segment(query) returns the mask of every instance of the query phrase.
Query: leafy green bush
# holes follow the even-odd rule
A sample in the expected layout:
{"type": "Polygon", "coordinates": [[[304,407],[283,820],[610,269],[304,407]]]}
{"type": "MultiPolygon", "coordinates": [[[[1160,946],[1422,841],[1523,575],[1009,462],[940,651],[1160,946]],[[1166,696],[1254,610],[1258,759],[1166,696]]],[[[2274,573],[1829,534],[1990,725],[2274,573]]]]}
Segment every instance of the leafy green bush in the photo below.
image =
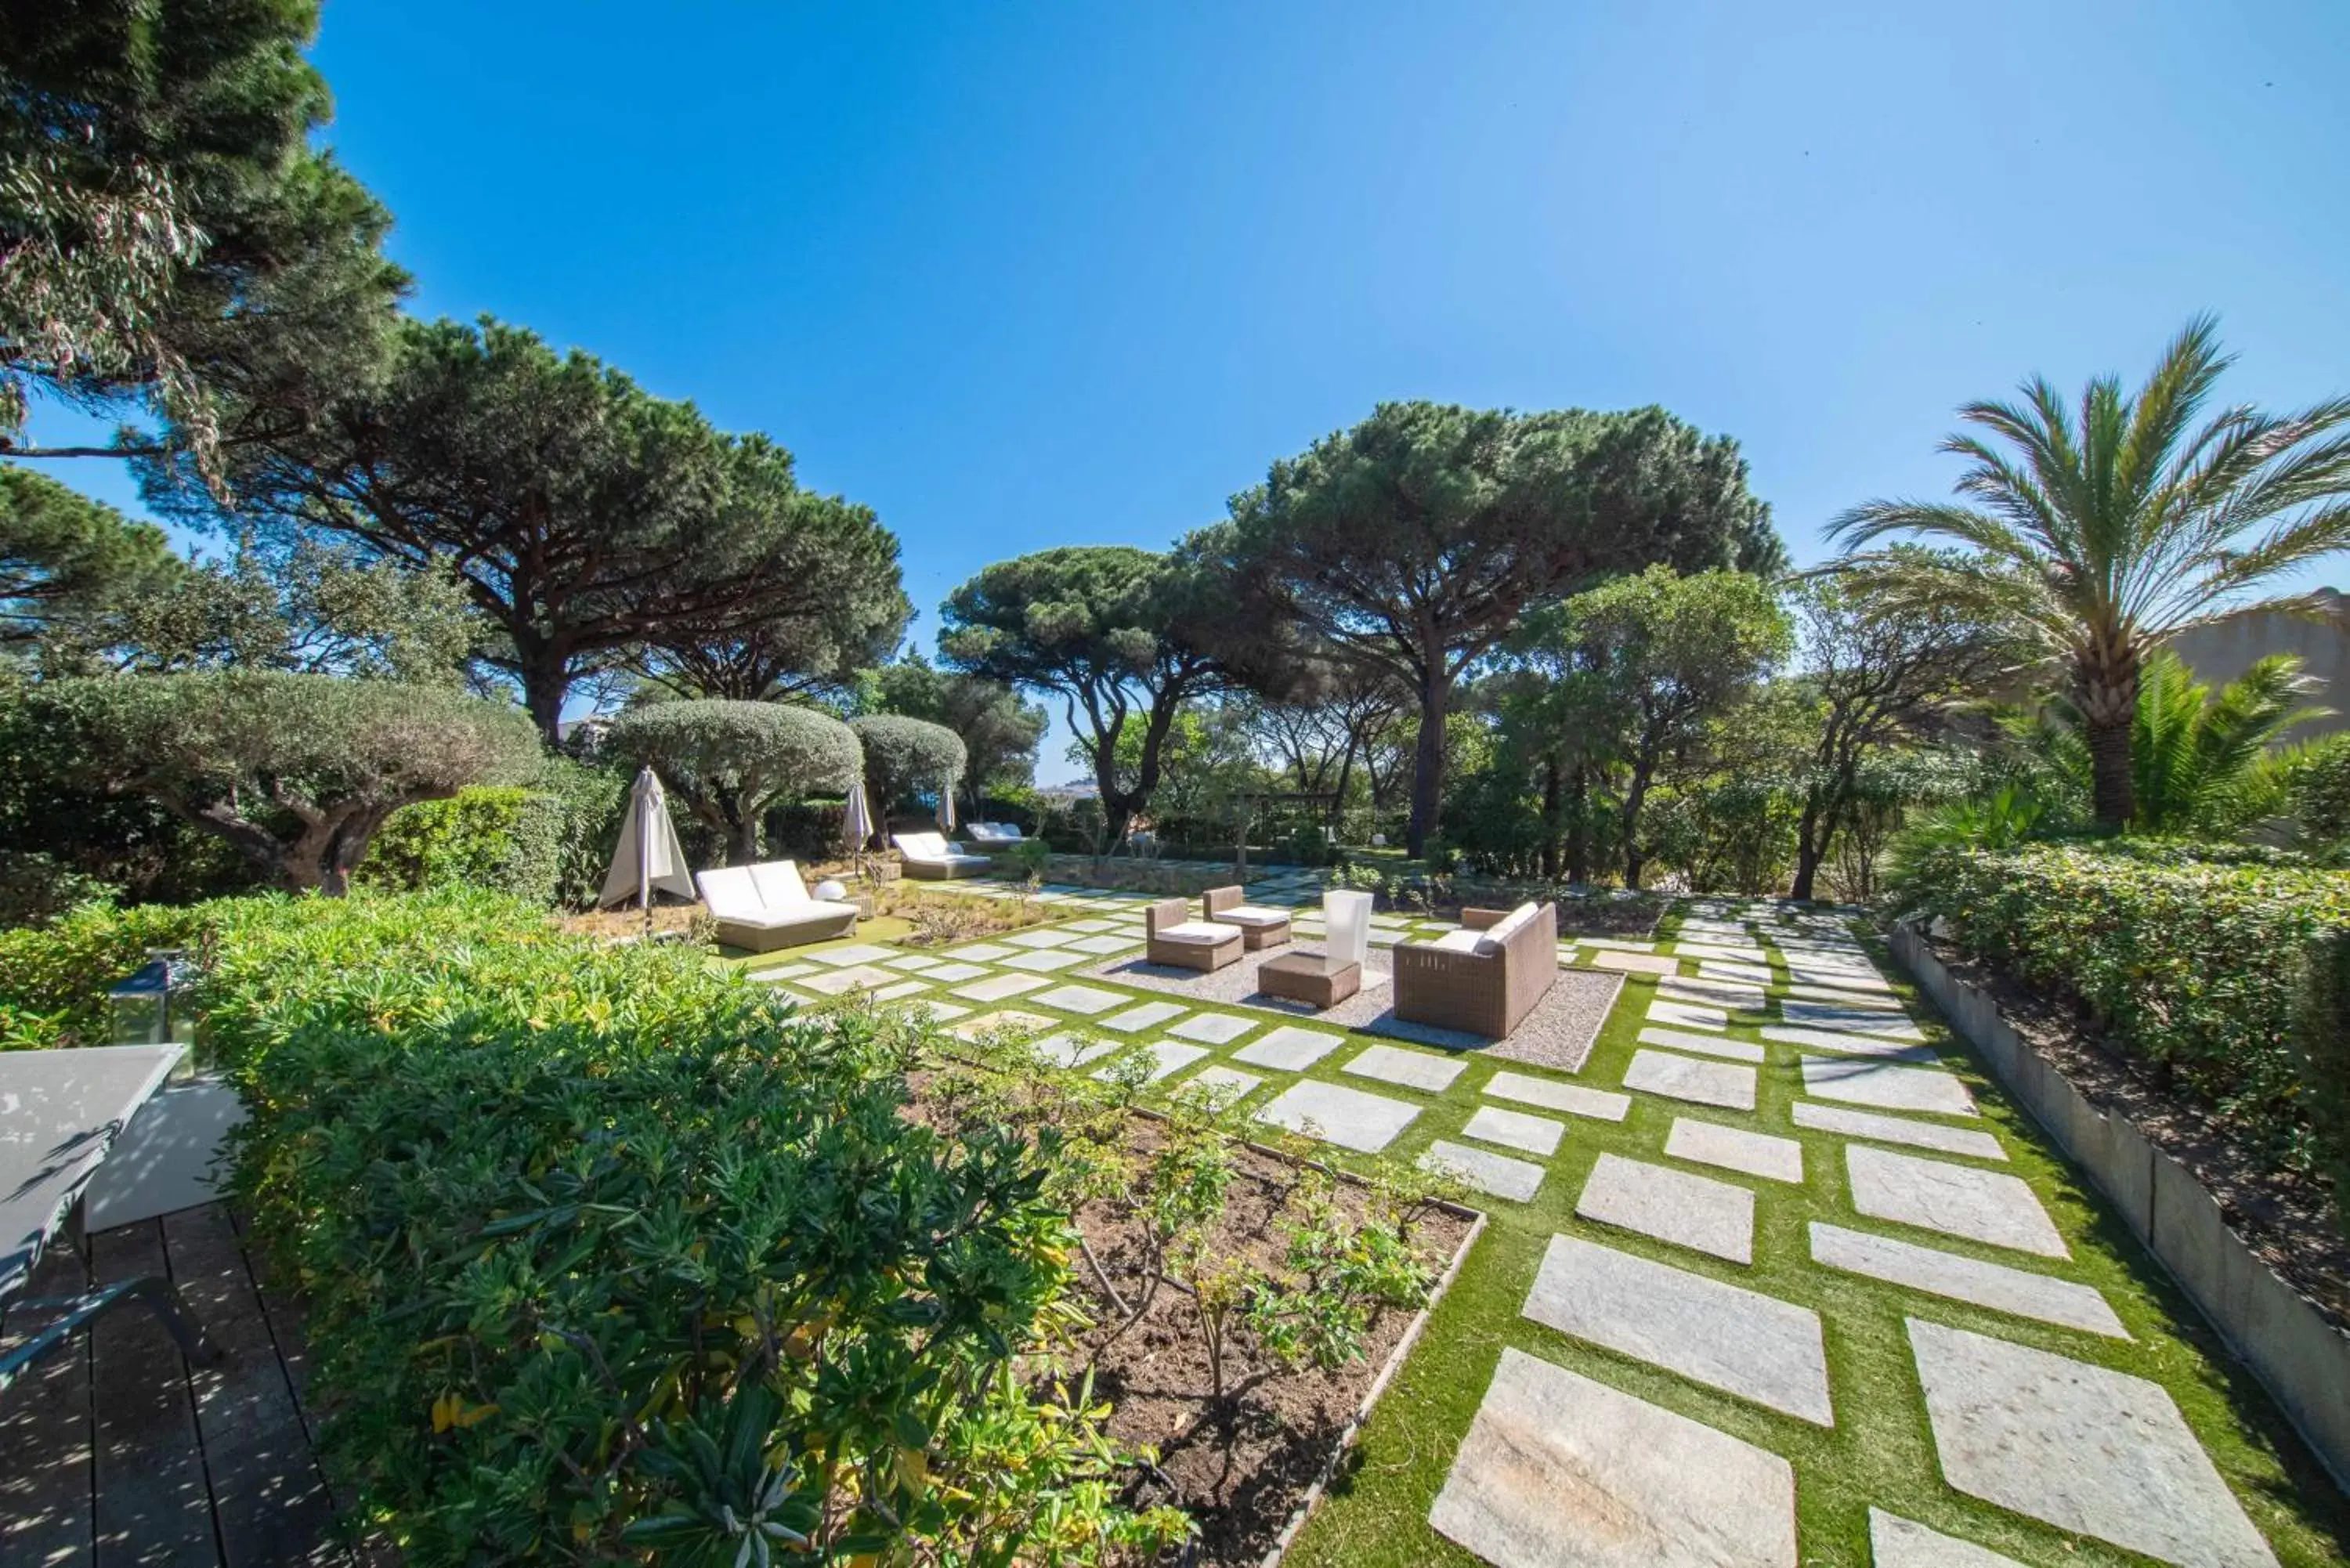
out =
{"type": "Polygon", "coordinates": [[[1951,846],[1922,849],[1904,875],[1904,906],[1949,919],[1965,950],[2002,965],[2042,991],[2085,1006],[2121,1048],[2152,1064],[2231,1120],[2283,1167],[2306,1172],[2314,1164],[2308,1090],[2293,1041],[2293,1008],[2304,953],[2315,939],[2350,926],[2350,875],[2319,869],[2279,853],[2230,846],[2225,863],[2187,846],[2126,840],[2097,845],[2039,845],[2002,854],[1951,846]]]}
{"type": "Polygon", "coordinates": [[[2336,929],[2319,938],[2308,950],[2296,1004],[2295,1041],[2307,1093],[2309,1120],[2319,1162],[2332,1179],[2337,1222],[2345,1234],[2350,1234],[2350,929],[2336,929]]]}
{"type": "Polygon", "coordinates": [[[207,1036],[253,1113],[235,1140],[234,1186],[276,1271],[304,1290],[327,1462],[405,1560],[419,1566],[519,1558],[597,1563],[655,1553],[715,1564],[909,1552],[923,1561],[1096,1563],[1157,1549],[1182,1522],[1114,1506],[1122,1459],[1100,1436],[1101,1407],[1051,1376],[1049,1356],[1076,1319],[1066,1290],[1073,1234],[1047,1192],[1052,1139],[981,1129],[950,1139],[905,1116],[908,1027],[864,1014],[809,1021],[760,988],[706,971],[701,953],[653,944],[603,949],[561,935],[527,905],[476,891],[326,901],[247,900],[212,908],[213,944],[197,994],[207,1036]]]}
{"type": "Polygon", "coordinates": [[[108,992],[112,984],[142,966],[149,948],[191,946],[207,924],[203,909],[146,906],[122,909],[102,902],[81,906],[46,926],[0,930],[0,1050],[108,1044],[110,1015],[108,992]]]}
{"type": "Polygon", "coordinates": [[[2288,795],[2298,838],[2313,849],[2339,848],[2350,845],[2350,734],[2336,734],[2313,742],[2303,749],[2292,764],[2288,795]]]}
{"type": "Polygon", "coordinates": [[[359,885],[399,890],[468,885],[509,894],[544,907],[554,899],[566,811],[560,799],[516,786],[479,786],[463,790],[449,799],[416,803],[393,814],[377,834],[354,877],[359,885]]]}

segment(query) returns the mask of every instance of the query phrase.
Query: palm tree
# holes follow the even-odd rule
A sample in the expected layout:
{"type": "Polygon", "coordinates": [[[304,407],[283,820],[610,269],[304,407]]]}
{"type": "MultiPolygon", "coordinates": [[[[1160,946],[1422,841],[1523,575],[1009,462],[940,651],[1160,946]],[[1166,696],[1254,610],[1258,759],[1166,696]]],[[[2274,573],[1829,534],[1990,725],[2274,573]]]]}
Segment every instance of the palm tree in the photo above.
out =
{"type": "MultiPolygon", "coordinates": [[[[1960,418],[1984,433],[1954,433],[1939,449],[1971,461],[1955,488],[1966,504],[1879,499],[1846,512],[1830,529],[1851,551],[1891,535],[1912,534],[1964,545],[1967,555],[1872,551],[1867,558],[1892,565],[1918,603],[1961,604],[2007,623],[2062,673],[2093,760],[2093,813],[2103,826],[2121,828],[2136,815],[2131,737],[2145,659],[2183,630],[2254,606],[2254,592],[2284,573],[2350,545],[2350,398],[2284,416],[2233,405],[2197,422],[2230,358],[2218,346],[2214,320],[2200,317],[2180,333],[2135,396],[2109,377],[2090,381],[2074,411],[2043,378],[2023,383],[2022,403],[1976,402],[1962,408],[1960,418]]],[[[2313,594],[2261,599],[2256,607],[2314,615],[2324,601],[2313,594]]]]}

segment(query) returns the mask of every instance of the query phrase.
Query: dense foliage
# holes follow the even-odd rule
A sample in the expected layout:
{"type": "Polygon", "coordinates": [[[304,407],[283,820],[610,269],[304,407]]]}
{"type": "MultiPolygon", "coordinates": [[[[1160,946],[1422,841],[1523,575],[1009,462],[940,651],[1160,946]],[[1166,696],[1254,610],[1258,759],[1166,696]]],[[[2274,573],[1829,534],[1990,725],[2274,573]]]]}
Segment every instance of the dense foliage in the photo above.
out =
{"type": "Polygon", "coordinates": [[[168,586],[184,570],[160,527],[133,522],[118,511],[27,468],[0,465],[0,652],[32,652],[67,631],[118,612],[124,605],[168,586]]]}
{"type": "Polygon", "coordinates": [[[2350,876],[2312,867],[2277,853],[2239,853],[2232,864],[2185,849],[2127,842],[2101,846],[2031,846],[2005,854],[1950,847],[1919,856],[1898,892],[1902,906],[1950,920],[1964,950],[2000,964],[2046,992],[2077,1002],[2105,1026],[2112,1042],[2223,1114],[2289,1169],[2308,1170],[2314,1161],[2309,1093],[2293,1040],[2293,1009],[2304,956],[2315,938],[2350,926],[2350,876]]]}
{"type": "Polygon", "coordinates": [[[53,728],[70,753],[60,762],[68,774],[110,792],[143,794],[192,826],[219,837],[281,888],[339,892],[385,817],[411,802],[451,795],[465,785],[527,775],[540,752],[519,711],[447,689],[309,674],[232,670],[160,676],[118,676],[49,681],[33,689],[26,701],[35,722],[53,728]]]}
{"type": "MultiPolygon", "coordinates": [[[[658,1550],[682,1562],[847,1560],[920,1545],[929,1562],[1105,1561],[1112,1542],[1156,1540],[1178,1520],[1135,1521],[1109,1504],[1123,1462],[1097,1435],[1098,1405],[1049,1376],[1014,1376],[1014,1358],[1049,1352],[1072,1327],[1066,1220],[1044,1195],[1048,1148],[975,1128],[950,1142],[903,1116],[907,1045],[866,1018],[809,1023],[760,988],[707,971],[699,953],[651,945],[606,950],[558,935],[529,907],[476,892],[407,898],[234,900],[201,910],[203,1032],[252,1111],[235,1143],[234,1186],[281,1277],[302,1286],[326,1459],[368,1523],[418,1565],[520,1557],[601,1563],[658,1550]]],[[[81,953],[149,934],[94,911],[72,944],[81,953]]]]}
{"type": "Polygon", "coordinates": [[[0,1050],[109,1044],[109,987],[143,966],[149,948],[185,947],[194,942],[206,925],[206,914],[198,908],[150,905],[126,909],[95,901],[71,909],[46,926],[0,929],[0,1050]]]}
{"type": "Polygon", "coordinates": [[[896,715],[876,714],[856,717],[847,722],[862,748],[864,774],[874,811],[886,812],[917,792],[941,792],[953,789],[969,763],[964,742],[951,729],[930,722],[896,715]]]}
{"type": "Polygon", "coordinates": [[[628,711],[613,722],[603,742],[609,754],[633,764],[653,767],[678,800],[725,843],[729,864],[747,864],[758,858],[762,821],[769,807],[809,793],[843,794],[858,780],[863,763],[858,737],[846,724],[822,712],[775,703],[712,700],[654,703],[628,711]]]}
{"type": "Polygon", "coordinates": [[[388,817],[353,876],[355,884],[402,890],[468,887],[503,893],[544,908],[556,899],[567,826],[567,804],[562,797],[519,786],[473,786],[443,800],[418,802],[388,817]]]}

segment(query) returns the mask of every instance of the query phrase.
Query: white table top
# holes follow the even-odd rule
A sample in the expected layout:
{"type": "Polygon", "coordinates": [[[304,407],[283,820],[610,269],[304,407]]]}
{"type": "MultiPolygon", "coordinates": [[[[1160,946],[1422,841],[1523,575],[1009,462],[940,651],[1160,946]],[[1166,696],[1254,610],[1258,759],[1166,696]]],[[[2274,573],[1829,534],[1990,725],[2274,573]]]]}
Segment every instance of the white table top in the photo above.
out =
{"type": "Polygon", "coordinates": [[[158,1090],[188,1047],[173,1044],[0,1052],[0,1301],[22,1289],[51,1238],[132,1116],[158,1090]]]}

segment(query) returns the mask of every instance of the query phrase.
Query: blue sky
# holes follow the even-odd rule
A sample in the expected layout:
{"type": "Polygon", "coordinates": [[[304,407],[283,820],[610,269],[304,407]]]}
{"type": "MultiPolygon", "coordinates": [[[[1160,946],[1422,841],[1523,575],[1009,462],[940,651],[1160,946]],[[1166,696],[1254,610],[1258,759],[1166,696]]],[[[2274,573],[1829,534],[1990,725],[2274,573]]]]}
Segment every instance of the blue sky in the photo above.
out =
{"type": "MultiPolygon", "coordinates": [[[[944,592],[989,560],[1063,542],[1167,543],[1284,454],[1400,397],[1531,408],[1657,403],[1740,441],[1799,561],[1818,558],[1823,521],[1870,494],[1945,492],[1953,466],[1931,452],[1955,405],[2041,370],[2066,385],[2109,369],[2135,378],[2191,312],[2216,309],[2241,359],[2231,393],[2277,406],[2350,390],[2349,5],[2328,0],[2230,7],[2203,3],[1718,4],[784,6],[329,0],[317,58],[338,94],[332,143],[398,216],[390,249],[416,275],[419,313],[502,316],[594,352],[733,428],[766,430],[798,453],[803,481],[870,503],[899,535],[925,648],[944,592]]],[[[118,501],[129,487],[101,464],[51,470],[118,501]]],[[[1057,732],[1039,774],[1063,777],[1057,732]]]]}

